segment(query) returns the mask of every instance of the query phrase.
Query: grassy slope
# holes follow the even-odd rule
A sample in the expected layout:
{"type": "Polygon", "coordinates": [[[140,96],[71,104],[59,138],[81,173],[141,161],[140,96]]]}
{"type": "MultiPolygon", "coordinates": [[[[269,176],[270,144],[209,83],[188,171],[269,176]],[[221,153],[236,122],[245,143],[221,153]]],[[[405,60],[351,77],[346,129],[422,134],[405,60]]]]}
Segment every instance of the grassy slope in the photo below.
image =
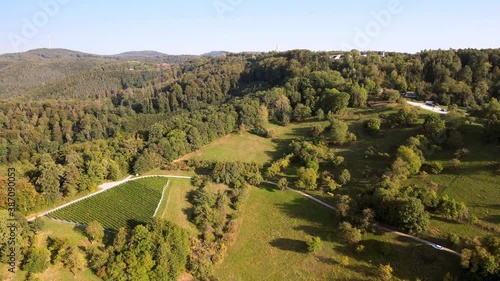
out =
{"type": "Polygon", "coordinates": [[[259,153],[265,151],[273,151],[275,146],[268,140],[252,134],[245,132],[243,133],[231,134],[220,139],[203,148],[184,157],[181,159],[187,159],[195,157],[199,157],[202,155],[203,159],[222,161],[239,161],[264,163],[270,160],[270,157],[264,153],[259,153]]]}
{"type": "MultiPolygon", "coordinates": [[[[470,150],[470,154],[463,159],[460,167],[454,168],[449,165],[449,161],[453,158],[453,151],[447,150],[438,152],[432,156],[429,160],[442,162],[445,166],[445,170],[439,175],[428,175],[427,179],[418,178],[412,179],[413,182],[422,183],[426,180],[431,180],[439,185],[439,194],[443,195],[447,195],[459,201],[466,203],[472,214],[477,216],[479,219],[491,224],[500,225],[500,177],[494,174],[495,164],[500,158],[500,147],[492,145],[485,145],[481,139],[481,127],[474,125],[466,127],[465,147],[470,150]]],[[[494,235],[494,234],[476,227],[465,224],[457,224],[435,216],[432,222],[432,226],[438,230],[436,234],[439,236],[444,236],[449,233],[455,233],[461,236],[494,235]]]]}
{"type": "Polygon", "coordinates": [[[249,199],[243,209],[242,217],[243,223],[235,244],[229,247],[228,255],[222,264],[216,268],[215,276],[223,280],[377,280],[377,265],[390,263],[395,268],[395,277],[413,280],[417,276],[425,280],[439,280],[448,271],[458,274],[458,261],[445,253],[437,253],[428,246],[424,246],[396,238],[389,234],[368,234],[362,243],[366,248],[363,253],[356,253],[351,246],[347,246],[340,242],[335,219],[332,212],[301,196],[291,192],[283,192],[268,187],[260,189],[252,189],[249,199]],[[315,254],[307,253],[305,242],[310,235],[320,236],[324,242],[322,250],[315,254]],[[350,256],[350,265],[344,267],[338,263],[343,256],[350,256]],[[388,255],[383,255],[384,248],[388,248],[388,255]]]}
{"type": "Polygon", "coordinates": [[[263,138],[247,132],[237,133],[226,136],[204,147],[199,150],[185,156],[181,160],[193,158],[199,158],[207,160],[226,161],[236,161],[253,162],[261,164],[267,163],[282,156],[286,150],[291,139],[304,135],[314,122],[304,122],[306,123],[294,124],[284,127],[273,125],[270,126],[276,133],[279,137],[279,140],[272,140],[267,138],[263,138]]]}
{"type": "Polygon", "coordinates": [[[181,179],[171,179],[170,184],[165,193],[163,201],[159,209],[157,216],[175,223],[185,229],[189,230],[192,234],[197,232],[196,228],[189,220],[189,213],[191,205],[187,200],[188,193],[196,189],[191,184],[189,180],[181,179]]]}

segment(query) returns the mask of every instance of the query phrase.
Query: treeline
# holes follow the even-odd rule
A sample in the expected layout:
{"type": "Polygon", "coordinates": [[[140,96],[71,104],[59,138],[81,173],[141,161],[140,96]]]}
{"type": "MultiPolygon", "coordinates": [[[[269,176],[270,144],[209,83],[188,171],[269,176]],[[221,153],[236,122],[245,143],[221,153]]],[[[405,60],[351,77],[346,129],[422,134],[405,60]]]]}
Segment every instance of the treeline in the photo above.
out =
{"type": "MultiPolygon", "coordinates": [[[[110,241],[104,242],[105,234],[101,224],[97,222],[93,222],[81,229],[92,244],[83,246],[77,246],[66,238],[55,237],[50,235],[45,238],[38,234],[43,226],[43,221],[39,218],[29,223],[21,216],[17,217],[16,264],[23,270],[27,272],[26,280],[40,280],[33,274],[45,272],[50,265],[65,267],[74,274],[87,268],[91,269],[97,276],[105,280],[177,280],[180,274],[185,271],[190,251],[190,246],[189,236],[186,231],[171,223],[163,220],[155,219],[146,225],[139,225],[132,229],[121,228],[110,241]]],[[[7,263],[9,259],[7,252],[7,213],[2,210],[0,214],[1,222],[3,227],[0,231],[1,261],[7,263]]]]}
{"type": "Polygon", "coordinates": [[[188,269],[198,280],[216,280],[212,275],[214,265],[220,264],[225,256],[227,249],[236,237],[239,225],[239,211],[241,206],[245,201],[252,185],[260,185],[262,178],[260,172],[261,166],[255,164],[238,162],[217,162],[190,160],[187,165],[205,169],[208,174],[204,176],[199,176],[194,179],[194,183],[197,188],[189,195],[189,200],[193,207],[191,220],[197,227],[201,234],[191,241],[191,252],[188,264],[188,269]],[[229,190],[210,191],[213,183],[223,183],[229,186],[229,190]]]}
{"type": "Polygon", "coordinates": [[[189,253],[189,237],[186,231],[175,225],[169,222],[156,219],[146,226],[138,225],[132,230],[121,228],[114,238],[112,245],[107,247],[97,244],[88,248],[88,265],[97,275],[104,280],[177,280],[180,274],[185,271],[189,253]]]}

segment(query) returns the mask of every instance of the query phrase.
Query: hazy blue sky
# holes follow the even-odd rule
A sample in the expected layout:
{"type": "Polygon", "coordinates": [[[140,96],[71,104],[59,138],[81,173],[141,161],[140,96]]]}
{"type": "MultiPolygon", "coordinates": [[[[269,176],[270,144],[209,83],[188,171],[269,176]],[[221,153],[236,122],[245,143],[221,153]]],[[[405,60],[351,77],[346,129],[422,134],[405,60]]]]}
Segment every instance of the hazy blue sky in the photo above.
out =
{"type": "Polygon", "coordinates": [[[172,54],[199,54],[214,50],[241,51],[267,51],[275,49],[278,44],[281,50],[304,48],[315,50],[345,50],[354,48],[362,50],[381,50],[415,52],[425,49],[474,48],[500,48],[500,0],[357,0],[134,0],[2,0],[0,4],[0,53],[6,53],[48,47],[50,32],[53,48],[63,48],[101,54],[114,54],[131,50],[155,50],[172,54]]]}

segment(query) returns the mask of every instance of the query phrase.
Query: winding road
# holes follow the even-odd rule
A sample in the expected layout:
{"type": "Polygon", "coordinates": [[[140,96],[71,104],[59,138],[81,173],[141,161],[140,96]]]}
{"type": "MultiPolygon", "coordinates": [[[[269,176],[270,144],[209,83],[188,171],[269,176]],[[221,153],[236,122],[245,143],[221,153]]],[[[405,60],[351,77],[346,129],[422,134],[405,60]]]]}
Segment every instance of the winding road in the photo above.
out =
{"type": "Polygon", "coordinates": [[[448,111],[442,111],[442,109],[441,108],[437,106],[433,107],[425,104],[426,103],[414,102],[410,101],[406,101],[408,104],[414,106],[419,107],[426,110],[432,111],[432,112],[444,115],[448,115],[448,111]]]}
{"type": "MultiPolygon", "coordinates": [[[[91,194],[72,201],[53,209],[37,215],[33,215],[27,218],[28,221],[34,220],[35,218],[44,216],[49,213],[65,207],[98,194],[105,191],[115,187],[123,183],[133,180],[150,177],[160,177],[173,178],[188,179],[192,179],[192,177],[186,176],[160,175],[150,175],[148,176],[134,177],[130,176],[120,181],[106,183],[99,185],[100,190],[96,192],[91,194]]],[[[427,240],[422,239],[411,235],[396,231],[379,225],[374,225],[379,229],[388,232],[392,233],[399,236],[408,238],[421,243],[435,247],[437,245],[427,240]]],[[[288,190],[294,192],[302,196],[314,201],[323,206],[332,210],[336,210],[336,208],[331,205],[304,192],[288,187],[285,188],[288,190]]],[[[442,246],[442,251],[448,252],[457,256],[461,256],[461,254],[451,249],[442,246]]],[[[274,182],[268,181],[262,181],[265,183],[277,186],[278,184],[274,182]]]]}
{"type": "MultiPolygon", "coordinates": [[[[374,225],[379,229],[388,232],[392,233],[399,236],[408,238],[434,247],[436,244],[426,240],[407,234],[390,229],[379,225],[374,225]]],[[[288,190],[297,193],[318,203],[330,209],[335,210],[335,207],[310,195],[299,190],[294,189],[287,187],[285,188],[288,190]]],[[[460,257],[462,255],[461,254],[451,249],[444,247],[442,247],[441,251],[445,251],[460,257]]],[[[277,183],[269,181],[262,181],[265,183],[277,186],[277,183]]]]}

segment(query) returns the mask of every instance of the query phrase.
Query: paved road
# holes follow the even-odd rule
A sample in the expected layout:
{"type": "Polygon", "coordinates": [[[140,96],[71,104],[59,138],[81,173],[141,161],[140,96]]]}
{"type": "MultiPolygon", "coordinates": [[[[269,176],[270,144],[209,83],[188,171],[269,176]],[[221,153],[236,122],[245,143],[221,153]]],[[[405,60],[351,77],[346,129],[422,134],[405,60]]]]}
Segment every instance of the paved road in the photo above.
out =
{"type": "MultiPolygon", "coordinates": [[[[407,234],[390,229],[379,225],[375,225],[377,228],[391,233],[417,241],[431,246],[436,245],[436,244],[426,240],[407,234]]],[[[335,207],[332,206],[327,203],[320,200],[312,196],[301,191],[286,187],[286,189],[299,194],[310,199],[315,201],[320,204],[330,209],[335,210],[335,207]]],[[[453,254],[459,256],[461,256],[461,254],[451,249],[443,247],[442,250],[453,254]]],[[[277,183],[269,181],[263,181],[264,183],[271,184],[277,186],[277,183]]]]}
{"type": "Polygon", "coordinates": [[[410,105],[420,107],[426,110],[432,111],[439,114],[447,115],[448,113],[448,111],[441,111],[441,107],[440,109],[437,105],[436,107],[429,106],[423,103],[409,101],[405,101],[410,105]]]}

